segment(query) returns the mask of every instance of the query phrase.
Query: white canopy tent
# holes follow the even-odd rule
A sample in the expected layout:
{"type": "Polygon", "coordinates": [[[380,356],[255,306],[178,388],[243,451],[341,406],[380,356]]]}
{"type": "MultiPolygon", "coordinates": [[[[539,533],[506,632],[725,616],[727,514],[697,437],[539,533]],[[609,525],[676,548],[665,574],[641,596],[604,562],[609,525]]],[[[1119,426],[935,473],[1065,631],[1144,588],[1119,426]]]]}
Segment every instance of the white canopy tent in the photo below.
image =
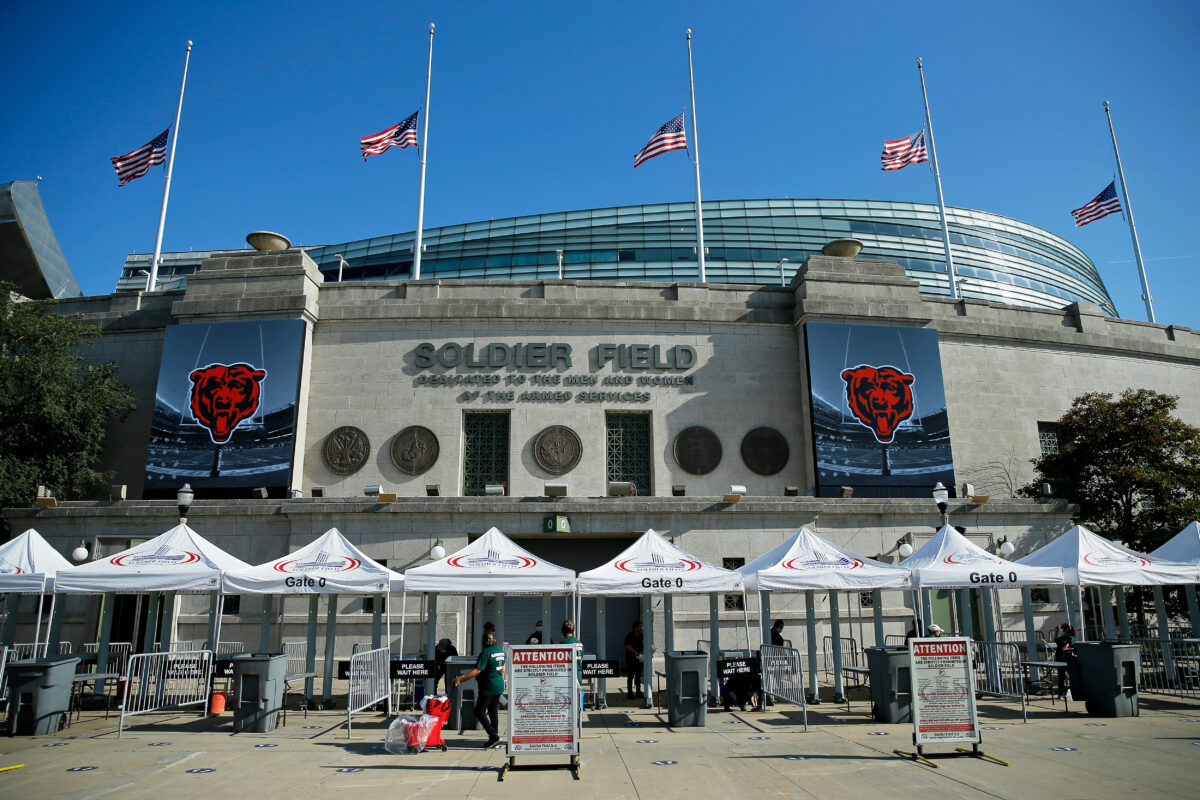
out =
{"type": "MultiPolygon", "coordinates": [[[[928,589],[980,589],[983,602],[982,619],[985,627],[984,636],[987,641],[997,641],[993,590],[999,588],[1022,588],[1025,612],[1026,654],[1033,661],[1037,654],[1032,609],[1027,586],[1063,585],[1064,580],[1063,569],[1056,565],[1031,565],[1025,561],[1017,562],[1009,561],[980,547],[949,525],[943,525],[931,539],[904,561],[903,565],[912,571],[914,587],[920,591],[923,616],[926,623],[932,621],[928,589]]],[[[959,592],[963,634],[970,636],[971,616],[969,592],[959,592]]]]}
{"type": "MultiPolygon", "coordinates": [[[[34,644],[35,656],[40,639],[43,602],[46,593],[52,590],[54,580],[57,572],[71,567],[70,563],[51,547],[36,530],[30,529],[0,547],[0,594],[4,594],[7,617],[1,644],[11,646],[14,641],[21,594],[34,594],[38,596],[34,644]]],[[[54,619],[55,599],[52,593],[50,613],[52,624],[54,619]]],[[[46,655],[51,633],[48,627],[47,638],[41,654],[46,655]]]]}
{"type": "Polygon", "coordinates": [[[876,644],[881,646],[884,640],[881,589],[911,589],[912,582],[909,570],[857,555],[819,536],[804,526],[798,532],[740,570],[745,577],[745,588],[759,592],[760,626],[764,644],[771,620],[770,591],[805,592],[807,613],[809,696],[815,698],[817,694],[816,662],[817,646],[814,590],[828,591],[830,595],[831,628],[834,662],[834,692],[839,699],[843,694],[842,661],[838,591],[873,591],[876,644]]]}
{"type": "MultiPolygon", "coordinates": [[[[58,571],[53,588],[56,593],[100,593],[109,596],[116,593],[139,595],[139,607],[142,594],[160,593],[160,605],[163,622],[160,643],[164,650],[170,646],[170,627],[175,593],[213,593],[212,616],[209,628],[209,641],[215,653],[220,635],[220,599],[221,577],[225,572],[247,568],[247,564],[210,543],[181,520],[177,526],[160,535],[112,556],[58,571]]],[[[102,616],[97,672],[105,672],[113,614],[109,611],[102,616]]],[[[154,627],[152,623],[148,627],[142,650],[149,650],[150,637],[154,627]]]]}
{"type": "MultiPolygon", "coordinates": [[[[748,646],[750,641],[748,618],[744,601],[745,590],[742,572],[720,568],[695,557],[668,541],[651,528],[615,558],[596,568],[580,574],[578,582],[580,595],[609,596],[664,596],[665,642],[667,651],[674,649],[674,633],[672,599],[674,594],[708,594],[710,599],[710,640],[713,653],[710,659],[710,673],[715,673],[715,658],[719,650],[719,592],[737,592],[743,595],[743,614],[748,646]]],[[[644,661],[643,685],[648,688],[653,686],[653,617],[651,605],[643,600],[643,622],[647,656],[644,661]]],[[[651,698],[646,696],[646,708],[651,706],[651,698]]]]}
{"type": "MultiPolygon", "coordinates": [[[[1166,543],[1151,553],[1151,557],[1200,567],[1200,523],[1193,521],[1166,543]]],[[[1197,601],[1197,587],[1195,583],[1186,583],[1184,588],[1188,604],[1193,636],[1200,636],[1200,605],[1197,601]]]]}
{"type": "MultiPolygon", "coordinates": [[[[1021,564],[1040,566],[1060,566],[1063,570],[1066,584],[1076,586],[1079,605],[1079,633],[1086,639],[1086,627],[1083,622],[1082,586],[1103,586],[1101,606],[1106,609],[1102,620],[1106,638],[1116,638],[1118,626],[1112,615],[1112,587],[1135,586],[1161,587],[1154,592],[1161,625],[1165,631],[1166,611],[1161,590],[1162,585],[1195,583],[1200,575],[1200,568],[1192,565],[1177,563],[1139,553],[1095,533],[1077,524],[1060,536],[1022,559],[1021,564]]],[[[1116,597],[1119,609],[1120,631],[1123,638],[1130,638],[1123,592],[1117,592],[1116,597]]]]}
{"type": "MultiPolygon", "coordinates": [[[[426,657],[431,659],[436,645],[437,594],[497,594],[499,624],[503,624],[503,595],[508,594],[540,594],[546,597],[553,594],[576,594],[576,576],[574,571],[544,560],[519,546],[493,526],[485,534],[461,549],[429,564],[411,568],[404,572],[405,609],[407,592],[421,592],[427,595],[426,657]]],[[[503,627],[497,629],[498,641],[503,639],[503,627]]],[[[404,640],[404,626],[402,621],[401,632],[401,647],[404,640]]],[[[574,615],[578,616],[577,602],[574,615]]]]}
{"type": "MultiPolygon", "coordinates": [[[[331,699],[336,638],[336,595],[343,594],[389,595],[392,591],[403,590],[404,580],[402,575],[376,562],[347,540],[337,528],[332,528],[317,539],[296,551],[266,563],[231,571],[223,575],[222,586],[226,594],[252,594],[273,596],[310,595],[306,660],[306,673],[314,672],[318,595],[329,595],[326,635],[326,658],[323,696],[326,703],[331,699]]],[[[259,649],[269,649],[269,614],[264,613],[259,649]]],[[[306,677],[306,695],[312,697],[311,677],[306,677]]],[[[386,639],[390,646],[390,613],[388,613],[386,639]]],[[[377,625],[374,646],[379,647],[377,625]]]]}

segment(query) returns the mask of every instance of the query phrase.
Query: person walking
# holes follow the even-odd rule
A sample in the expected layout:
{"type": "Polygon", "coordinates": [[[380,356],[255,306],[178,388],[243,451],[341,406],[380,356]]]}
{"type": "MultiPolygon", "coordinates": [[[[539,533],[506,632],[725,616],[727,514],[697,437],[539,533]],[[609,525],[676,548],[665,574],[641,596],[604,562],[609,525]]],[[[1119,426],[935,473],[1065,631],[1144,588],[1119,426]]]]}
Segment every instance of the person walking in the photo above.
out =
{"type": "Polygon", "coordinates": [[[538,620],[533,631],[524,643],[527,645],[538,645],[543,644],[543,622],[538,620]]]}
{"type": "Polygon", "coordinates": [[[784,646],[784,639],[783,635],[784,623],[782,619],[778,619],[774,621],[770,634],[770,643],[774,646],[784,646]]]}
{"type": "Polygon", "coordinates": [[[450,657],[459,655],[456,648],[449,638],[443,638],[437,644],[435,648],[435,676],[433,684],[433,694],[436,695],[439,682],[445,677],[447,671],[446,664],[446,660],[450,657]]]}
{"type": "Polygon", "coordinates": [[[633,624],[631,632],[624,639],[627,676],[627,697],[635,699],[644,697],[642,667],[644,660],[644,644],[643,623],[637,619],[633,624]]]}
{"type": "Polygon", "coordinates": [[[462,681],[477,678],[478,689],[474,710],[475,716],[489,737],[484,745],[485,749],[498,749],[504,746],[498,734],[498,711],[500,698],[504,691],[505,654],[498,645],[494,635],[487,633],[483,639],[484,648],[479,654],[475,667],[469,671],[455,678],[454,683],[456,688],[462,681]]]}

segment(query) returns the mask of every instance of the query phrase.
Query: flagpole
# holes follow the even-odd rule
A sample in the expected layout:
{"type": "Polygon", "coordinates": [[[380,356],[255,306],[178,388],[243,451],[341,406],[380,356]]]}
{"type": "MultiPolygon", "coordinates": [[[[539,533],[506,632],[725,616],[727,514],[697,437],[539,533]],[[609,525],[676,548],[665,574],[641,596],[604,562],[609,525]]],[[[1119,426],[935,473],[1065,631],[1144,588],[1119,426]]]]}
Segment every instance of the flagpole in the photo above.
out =
{"type": "Polygon", "coordinates": [[[694,83],[694,74],[692,60],[692,31],[689,27],[686,32],[687,36],[692,121],[694,162],[696,193],[696,215],[697,249],[699,272],[699,282],[706,283],[706,272],[702,209],[699,148],[694,83]]]}
{"type": "Polygon", "coordinates": [[[426,169],[426,161],[427,155],[430,95],[434,33],[435,25],[430,22],[429,29],[429,49],[426,92],[424,109],[423,132],[419,150],[420,173],[418,210],[414,244],[414,257],[412,271],[412,280],[419,280],[421,276],[421,261],[426,169]]]}
{"type": "Polygon", "coordinates": [[[1125,207],[1125,212],[1128,220],[1137,267],[1148,321],[1152,323],[1156,322],[1152,300],[1135,225],[1130,200],[1111,116],[1109,101],[1104,101],[1104,107],[1110,131],[1125,207]]]}
{"type": "Polygon", "coordinates": [[[153,292],[156,288],[158,270],[169,195],[183,100],[191,49],[194,44],[190,39],[187,43],[187,50],[176,117],[171,133],[171,147],[167,167],[164,191],[150,271],[147,281],[147,292],[153,292]]]}
{"type": "Polygon", "coordinates": [[[932,162],[943,235],[950,295],[951,298],[957,300],[959,296],[955,271],[951,252],[951,248],[937,156],[929,104],[923,71],[922,59],[918,58],[917,63],[922,89],[932,162]]]}

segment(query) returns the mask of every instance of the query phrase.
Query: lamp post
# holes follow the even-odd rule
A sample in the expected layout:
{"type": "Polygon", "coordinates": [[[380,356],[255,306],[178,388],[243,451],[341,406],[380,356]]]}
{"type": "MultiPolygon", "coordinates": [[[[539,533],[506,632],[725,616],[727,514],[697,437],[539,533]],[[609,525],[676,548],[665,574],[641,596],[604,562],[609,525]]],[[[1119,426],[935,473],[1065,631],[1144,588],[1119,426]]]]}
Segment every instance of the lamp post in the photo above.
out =
{"type": "Polygon", "coordinates": [[[194,493],[189,484],[185,484],[177,493],[177,506],[179,513],[180,525],[186,525],[186,516],[194,497],[194,493]]]}
{"type": "Polygon", "coordinates": [[[947,488],[939,481],[935,486],[932,492],[932,497],[937,506],[941,516],[941,524],[939,528],[948,525],[948,506],[949,492],[947,488]]]}

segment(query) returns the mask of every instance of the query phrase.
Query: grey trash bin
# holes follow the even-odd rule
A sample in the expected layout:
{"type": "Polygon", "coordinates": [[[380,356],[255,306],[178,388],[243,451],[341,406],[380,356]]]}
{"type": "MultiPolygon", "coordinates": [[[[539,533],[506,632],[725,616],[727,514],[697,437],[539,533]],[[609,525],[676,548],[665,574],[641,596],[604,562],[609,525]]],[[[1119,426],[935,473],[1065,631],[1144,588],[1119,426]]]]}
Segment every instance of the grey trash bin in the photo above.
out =
{"type": "Polygon", "coordinates": [[[233,655],[234,718],[233,723],[234,731],[270,732],[276,728],[283,701],[288,658],[287,654],[250,653],[233,655]]]}
{"type": "Polygon", "coordinates": [[[43,735],[56,733],[64,726],[70,703],[73,677],[80,657],[48,657],[12,662],[7,665],[8,700],[7,717],[9,735],[43,735]]]}
{"type": "Polygon", "coordinates": [[[1080,642],[1073,645],[1077,655],[1085,708],[1090,715],[1108,717],[1138,716],[1138,682],[1140,663],[1140,647],[1136,644],[1122,644],[1111,642],[1080,642]]]}
{"type": "Polygon", "coordinates": [[[865,649],[869,671],[870,689],[875,720],[886,723],[899,723],[911,719],[911,692],[910,655],[907,647],[874,647],[865,649]]]}
{"type": "Polygon", "coordinates": [[[477,729],[477,722],[474,715],[474,703],[478,693],[475,680],[465,682],[456,688],[454,684],[455,678],[474,669],[478,656],[453,656],[446,659],[446,692],[451,698],[451,711],[445,727],[450,730],[464,731],[477,729]]]}
{"type": "Polygon", "coordinates": [[[665,659],[668,723],[671,727],[701,727],[706,724],[708,691],[709,655],[703,651],[669,651],[664,654],[665,659]]]}

